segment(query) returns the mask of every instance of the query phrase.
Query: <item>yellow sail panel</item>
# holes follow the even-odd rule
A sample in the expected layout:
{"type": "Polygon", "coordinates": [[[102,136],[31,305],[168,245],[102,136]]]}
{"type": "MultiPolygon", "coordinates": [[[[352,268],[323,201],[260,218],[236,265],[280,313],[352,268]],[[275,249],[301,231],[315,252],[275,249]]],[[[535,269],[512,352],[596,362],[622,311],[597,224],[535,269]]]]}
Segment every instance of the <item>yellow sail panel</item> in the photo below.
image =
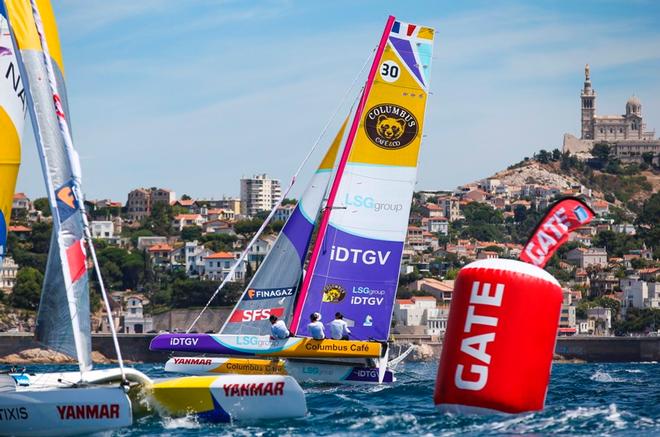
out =
{"type": "Polygon", "coordinates": [[[433,31],[429,28],[401,23],[400,31],[396,32],[396,26],[391,33],[363,113],[361,123],[348,162],[357,163],[416,167],[420,148],[428,90],[433,31]],[[415,26],[408,36],[408,26],[415,26]]]}
{"type": "Polygon", "coordinates": [[[345,129],[347,125],[348,121],[348,116],[344,121],[339,131],[333,141],[330,147],[326,153],[319,167],[319,170],[330,170],[333,168],[340,145],[344,135],[345,129]]]}
{"type": "Polygon", "coordinates": [[[21,141],[25,117],[25,92],[16,57],[6,17],[0,14],[0,263],[6,250],[6,240],[14,193],[21,157],[21,141]]]}
{"type": "MultiPolygon", "coordinates": [[[[32,10],[29,0],[5,0],[10,22],[20,51],[27,50],[42,51],[41,45],[34,21],[32,10]]],[[[62,75],[64,75],[64,66],[57,28],[52,6],[49,0],[36,0],[37,5],[42,21],[48,47],[51,57],[57,65],[62,75]]]]}

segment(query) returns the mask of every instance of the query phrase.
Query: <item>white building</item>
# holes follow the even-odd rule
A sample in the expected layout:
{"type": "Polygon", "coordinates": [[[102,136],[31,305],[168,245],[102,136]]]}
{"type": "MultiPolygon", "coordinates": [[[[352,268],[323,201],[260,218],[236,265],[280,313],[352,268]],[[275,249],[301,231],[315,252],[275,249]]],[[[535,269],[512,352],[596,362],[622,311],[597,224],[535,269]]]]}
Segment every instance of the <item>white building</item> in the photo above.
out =
{"type": "Polygon", "coordinates": [[[273,219],[276,221],[286,222],[289,218],[293,212],[296,206],[296,205],[292,204],[288,204],[286,205],[282,205],[278,207],[274,215],[273,219]]]}
{"type": "Polygon", "coordinates": [[[277,238],[275,235],[262,235],[250,248],[248,255],[248,260],[255,268],[263,261],[265,257],[270,251],[277,238]]]}
{"type": "Polygon", "coordinates": [[[151,331],[153,323],[151,316],[145,316],[143,312],[144,306],[149,302],[143,295],[132,295],[125,299],[126,305],[123,319],[124,333],[133,334],[138,334],[151,331]]]}
{"type": "Polygon", "coordinates": [[[90,231],[93,238],[100,239],[112,239],[114,236],[114,225],[113,221],[90,221],[90,231]]]}
{"type": "Polygon", "coordinates": [[[241,211],[242,215],[253,216],[261,211],[268,211],[272,209],[282,195],[280,180],[271,179],[265,174],[256,175],[251,178],[241,178],[240,183],[241,211]]]}
{"type": "MultiPolygon", "coordinates": [[[[240,257],[240,253],[218,252],[209,255],[204,258],[204,278],[210,280],[224,280],[240,257]]],[[[244,262],[236,268],[233,280],[235,282],[244,280],[246,268],[244,262]]]]}
{"type": "Polygon", "coordinates": [[[12,257],[7,256],[3,259],[1,268],[0,269],[0,289],[7,292],[11,292],[13,289],[16,282],[16,278],[18,270],[18,266],[15,262],[12,257]]]}
{"type": "Polygon", "coordinates": [[[612,325],[611,321],[612,317],[610,308],[599,307],[587,308],[587,318],[594,321],[594,333],[602,335],[609,335],[612,325]]]}
{"type": "Polygon", "coordinates": [[[201,214],[180,214],[174,217],[172,225],[180,232],[185,227],[195,226],[202,227],[205,221],[201,214]]]}
{"type": "Polygon", "coordinates": [[[437,300],[431,296],[414,296],[410,299],[397,299],[394,306],[393,317],[398,326],[406,327],[419,328],[414,330],[427,335],[433,335],[437,336],[442,335],[446,331],[448,316],[448,307],[437,307],[437,300]]]}
{"type": "Polygon", "coordinates": [[[620,286],[623,292],[623,308],[624,310],[631,307],[636,308],[660,308],[660,284],[656,282],[647,282],[635,277],[631,277],[620,280],[620,286]]]}
{"type": "Polygon", "coordinates": [[[212,254],[213,252],[197,242],[199,241],[195,241],[191,242],[186,242],[185,245],[172,251],[172,267],[176,266],[183,267],[188,276],[198,276],[203,274],[205,265],[204,258],[212,254]]]}

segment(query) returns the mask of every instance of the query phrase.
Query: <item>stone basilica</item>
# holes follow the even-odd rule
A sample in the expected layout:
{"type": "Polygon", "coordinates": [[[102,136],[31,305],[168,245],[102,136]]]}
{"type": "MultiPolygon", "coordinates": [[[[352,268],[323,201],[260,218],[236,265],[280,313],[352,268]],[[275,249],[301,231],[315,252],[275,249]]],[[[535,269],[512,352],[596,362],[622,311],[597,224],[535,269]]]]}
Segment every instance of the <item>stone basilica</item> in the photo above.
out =
{"type": "Polygon", "coordinates": [[[581,92],[581,138],[579,139],[569,133],[564,135],[563,150],[573,154],[584,154],[589,152],[595,143],[608,143],[612,148],[612,153],[623,162],[641,162],[643,153],[649,152],[654,154],[654,163],[658,164],[660,152],[660,140],[655,139],[655,131],[647,131],[642,115],[642,106],[639,98],[634,95],[627,100],[625,115],[596,115],[596,100],[597,94],[591,84],[589,64],[585,68],[585,79],[583,88],[581,92]]]}

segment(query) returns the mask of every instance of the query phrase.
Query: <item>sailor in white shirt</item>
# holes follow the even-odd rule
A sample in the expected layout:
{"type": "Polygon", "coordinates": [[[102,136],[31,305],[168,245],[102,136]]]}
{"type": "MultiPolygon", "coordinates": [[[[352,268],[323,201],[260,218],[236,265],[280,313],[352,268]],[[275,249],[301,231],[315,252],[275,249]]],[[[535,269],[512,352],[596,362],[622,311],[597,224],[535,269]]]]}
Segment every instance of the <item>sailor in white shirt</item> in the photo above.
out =
{"type": "Polygon", "coordinates": [[[285,324],[283,320],[278,320],[278,317],[274,315],[270,315],[269,320],[271,323],[271,337],[274,339],[285,339],[289,337],[290,333],[285,324]]]}
{"type": "Polygon", "coordinates": [[[347,322],[343,320],[343,316],[339,311],[335,315],[335,319],[330,324],[330,330],[331,338],[337,340],[348,340],[349,338],[350,331],[348,328],[347,322]]]}
{"type": "Polygon", "coordinates": [[[324,325],[320,322],[321,316],[318,312],[314,312],[310,317],[311,322],[307,325],[308,331],[312,337],[317,340],[322,340],[325,338],[324,325]]]}

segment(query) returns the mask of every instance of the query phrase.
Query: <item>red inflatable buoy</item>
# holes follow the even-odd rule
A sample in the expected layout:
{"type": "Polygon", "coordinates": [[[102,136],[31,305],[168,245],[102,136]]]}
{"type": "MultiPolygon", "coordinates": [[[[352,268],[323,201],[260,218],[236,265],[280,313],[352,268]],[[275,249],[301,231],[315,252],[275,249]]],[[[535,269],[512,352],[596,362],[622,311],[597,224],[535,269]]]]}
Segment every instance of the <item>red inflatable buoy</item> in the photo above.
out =
{"type": "Polygon", "coordinates": [[[474,262],[462,268],[456,279],[436,382],[434,402],[443,411],[459,413],[489,413],[494,412],[517,413],[543,409],[550,373],[562,301],[562,292],[558,282],[552,275],[538,267],[518,261],[503,259],[489,259],[474,262]]]}

